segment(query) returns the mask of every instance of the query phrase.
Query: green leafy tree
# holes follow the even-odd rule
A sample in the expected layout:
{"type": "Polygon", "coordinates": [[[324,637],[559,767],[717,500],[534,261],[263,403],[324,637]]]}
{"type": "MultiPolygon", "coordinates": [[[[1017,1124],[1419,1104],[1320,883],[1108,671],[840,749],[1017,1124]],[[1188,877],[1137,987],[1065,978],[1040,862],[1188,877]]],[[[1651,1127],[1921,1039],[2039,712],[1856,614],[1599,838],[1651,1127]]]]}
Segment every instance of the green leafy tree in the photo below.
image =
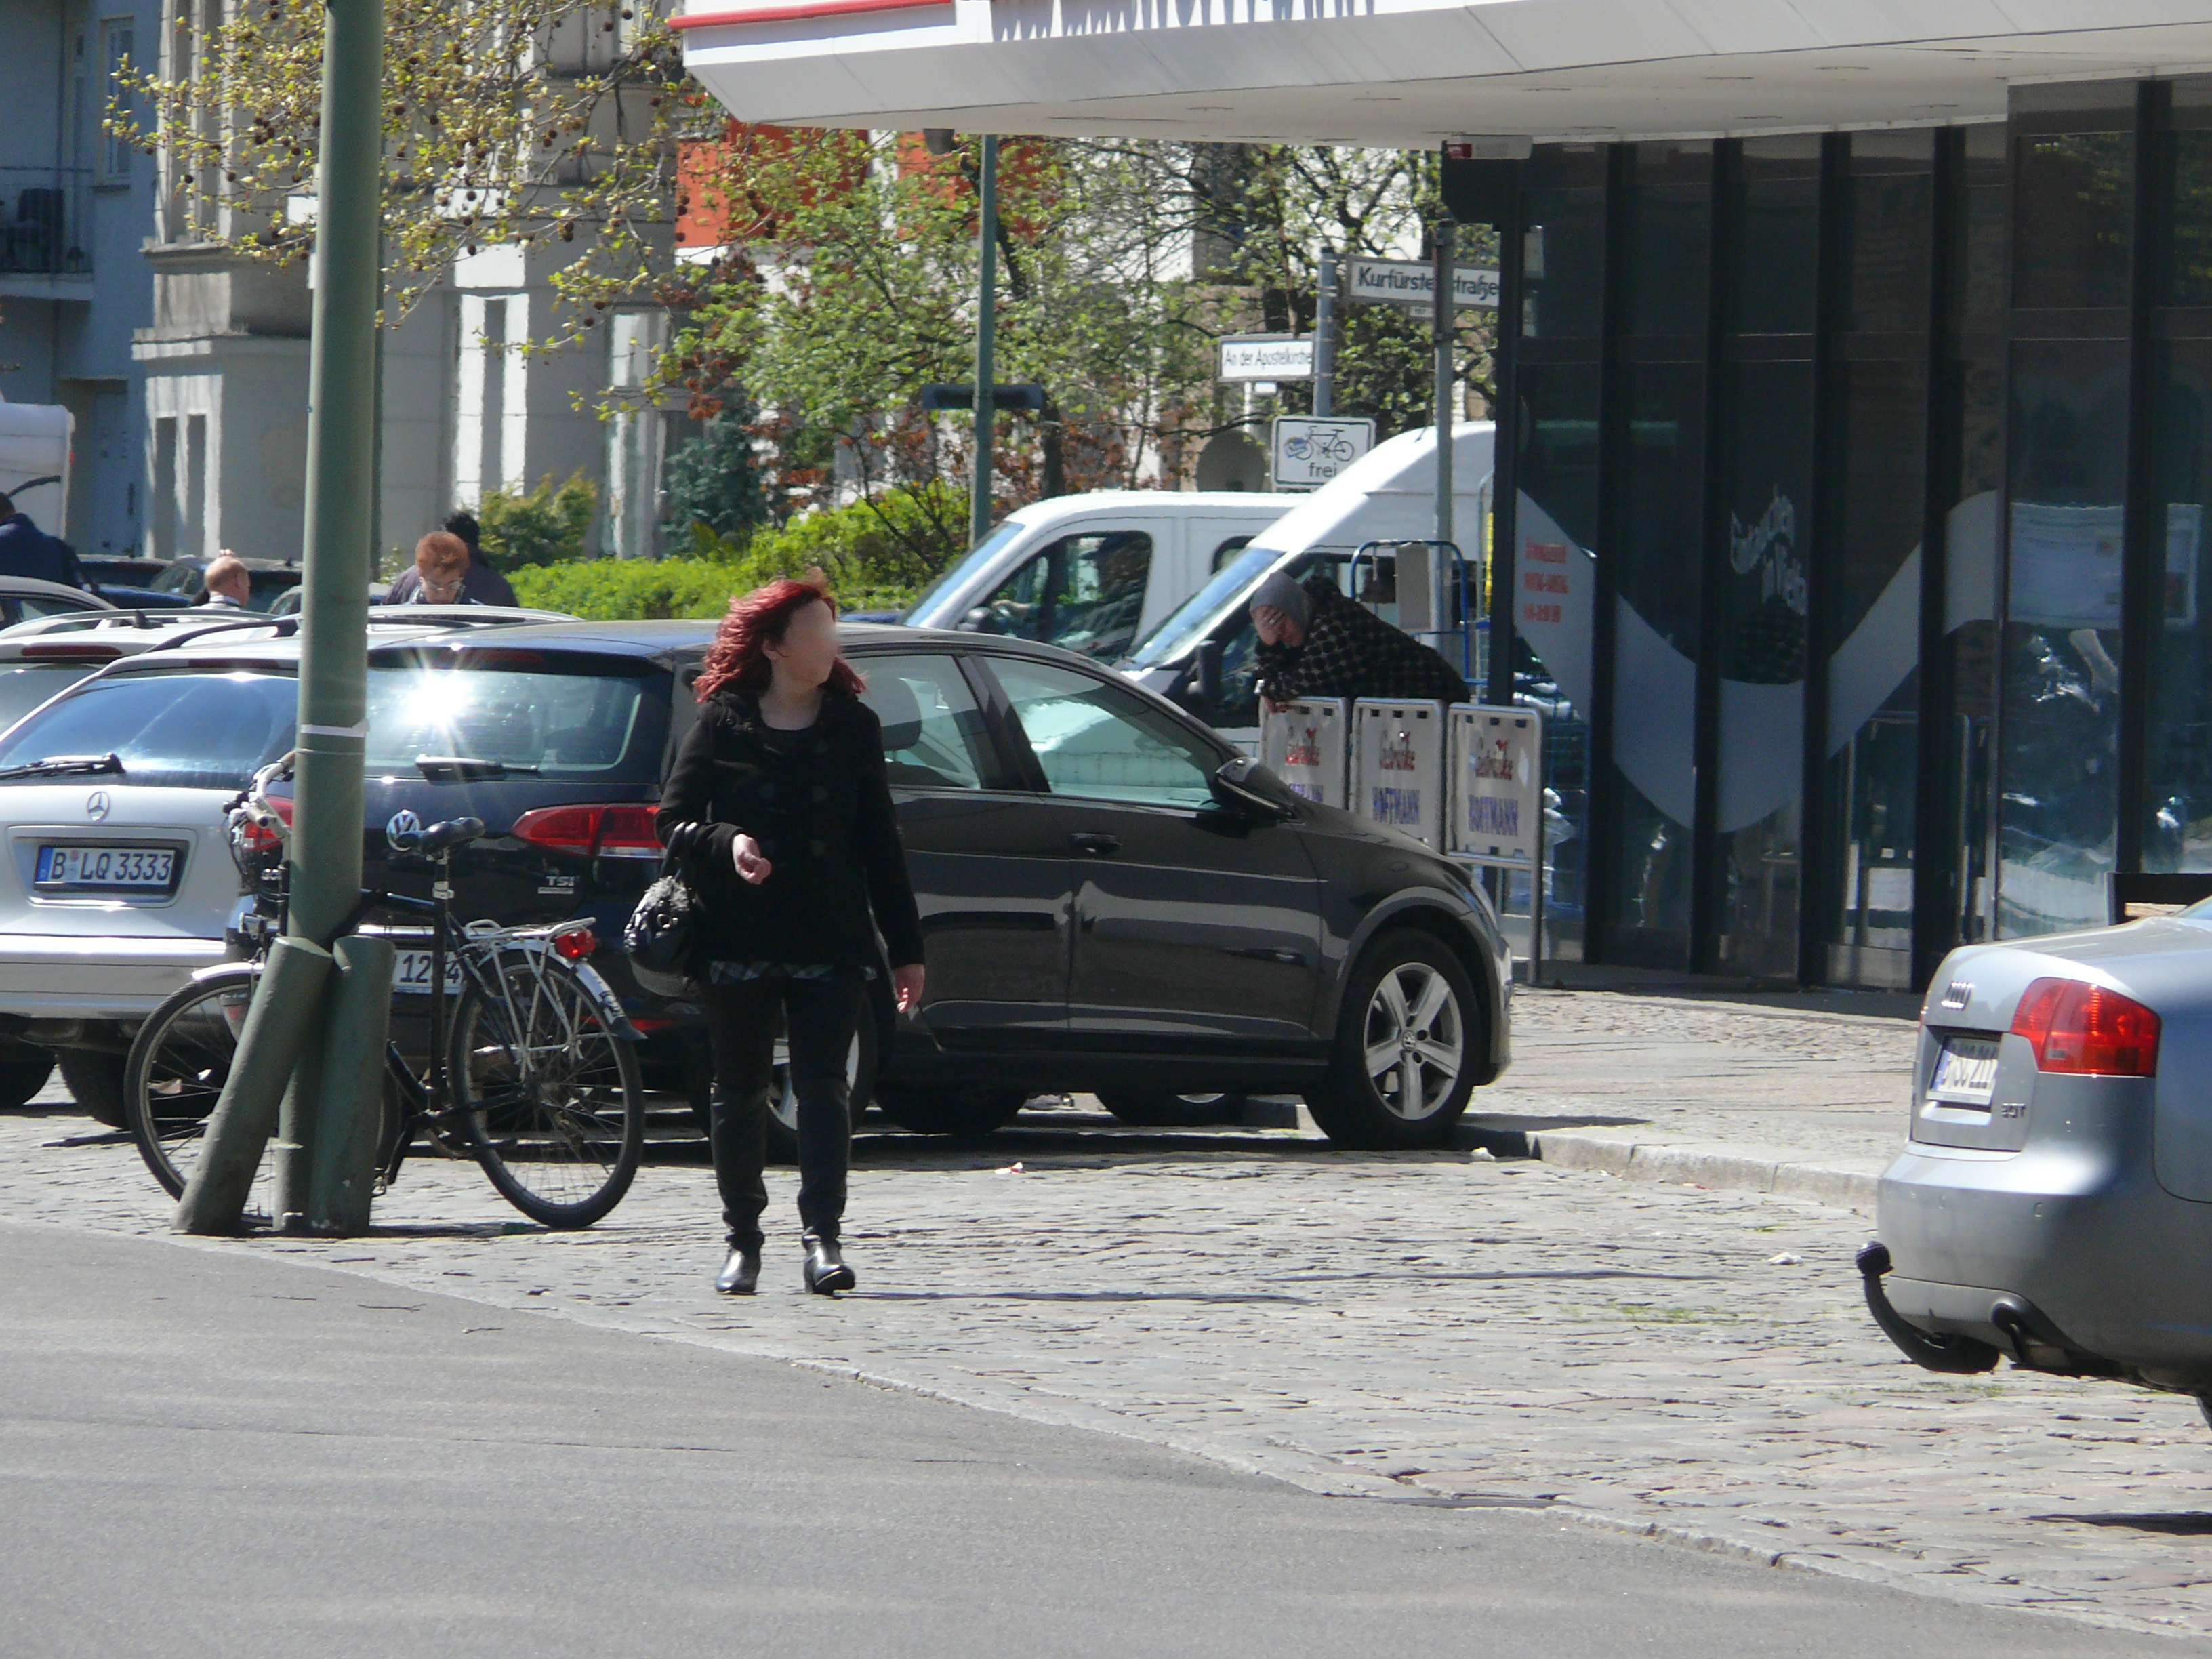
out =
{"type": "Polygon", "coordinates": [[[755,437],[741,409],[728,406],[703,422],[692,440],[670,458],[663,475],[664,532],[672,538],[687,538],[696,524],[720,536],[737,537],[766,520],[768,514],[754,453],[755,437]]]}
{"type": "Polygon", "coordinates": [[[582,560],[597,507],[597,490],[579,471],[557,485],[550,476],[528,492],[498,490],[485,492],[476,510],[484,547],[495,565],[503,570],[582,560]]]}

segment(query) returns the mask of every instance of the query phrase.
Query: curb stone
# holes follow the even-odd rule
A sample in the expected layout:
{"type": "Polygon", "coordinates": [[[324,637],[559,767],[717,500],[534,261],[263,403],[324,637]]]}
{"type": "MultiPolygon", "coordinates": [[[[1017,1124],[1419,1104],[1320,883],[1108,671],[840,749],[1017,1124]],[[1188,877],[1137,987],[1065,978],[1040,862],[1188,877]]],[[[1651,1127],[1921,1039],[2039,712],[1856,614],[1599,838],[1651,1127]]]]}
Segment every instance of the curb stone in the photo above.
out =
{"type": "Polygon", "coordinates": [[[1496,1157],[1536,1159],[1559,1167],[1607,1174],[1626,1180],[1696,1185],[1703,1188],[1747,1190],[1797,1197],[1872,1214],[1880,1177],[1870,1172],[1779,1159],[1765,1159],[1704,1146],[1642,1142],[1559,1131],[1496,1130],[1463,1124],[1456,1138],[1461,1146],[1490,1151],[1496,1157]]]}

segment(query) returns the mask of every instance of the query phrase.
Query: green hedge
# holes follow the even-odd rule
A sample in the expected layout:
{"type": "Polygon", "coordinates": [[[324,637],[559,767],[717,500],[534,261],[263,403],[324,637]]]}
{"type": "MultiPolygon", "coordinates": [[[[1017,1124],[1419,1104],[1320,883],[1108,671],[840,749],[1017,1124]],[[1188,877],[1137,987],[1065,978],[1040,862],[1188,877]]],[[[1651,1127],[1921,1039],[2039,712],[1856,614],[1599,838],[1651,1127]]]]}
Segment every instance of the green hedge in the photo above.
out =
{"type": "MultiPolygon", "coordinates": [[[[745,592],[782,573],[763,567],[763,562],[744,556],[734,559],[683,557],[657,561],[598,559],[514,569],[507,574],[521,604],[595,619],[720,618],[734,594],[745,592]]],[[[848,611],[903,609],[912,598],[911,589],[854,588],[836,584],[840,606],[848,611]]]]}

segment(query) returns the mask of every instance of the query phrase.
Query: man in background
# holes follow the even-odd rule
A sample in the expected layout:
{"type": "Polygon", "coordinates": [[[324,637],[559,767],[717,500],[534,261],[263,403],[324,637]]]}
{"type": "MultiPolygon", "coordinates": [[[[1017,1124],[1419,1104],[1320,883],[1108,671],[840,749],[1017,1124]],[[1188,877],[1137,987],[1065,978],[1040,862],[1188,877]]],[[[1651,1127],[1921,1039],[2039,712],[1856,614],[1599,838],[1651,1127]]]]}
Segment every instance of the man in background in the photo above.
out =
{"type": "Polygon", "coordinates": [[[519,602],[509,582],[487,556],[482,545],[481,528],[476,518],[465,511],[455,511],[445,519],[440,528],[459,538],[468,547],[471,562],[471,582],[465,592],[469,599],[488,605],[517,606],[519,602]]]}
{"type": "Polygon", "coordinates": [[[1306,697],[1389,697],[1459,702],[1470,699],[1466,682],[1437,652],[1389,624],[1340,592],[1328,573],[1317,572],[1301,585],[1287,574],[1276,571],[1255,588],[1249,607],[1255,627],[1260,692],[1274,708],[1306,697]]]}
{"type": "Polygon", "coordinates": [[[66,543],[40,530],[27,514],[18,511],[9,496],[0,493],[0,574],[41,580],[81,588],[84,586],[75,556],[66,543]]]}
{"type": "Polygon", "coordinates": [[[227,550],[206,567],[203,579],[206,588],[200,603],[208,608],[238,611],[250,609],[252,594],[250,574],[243,562],[227,550]]]}

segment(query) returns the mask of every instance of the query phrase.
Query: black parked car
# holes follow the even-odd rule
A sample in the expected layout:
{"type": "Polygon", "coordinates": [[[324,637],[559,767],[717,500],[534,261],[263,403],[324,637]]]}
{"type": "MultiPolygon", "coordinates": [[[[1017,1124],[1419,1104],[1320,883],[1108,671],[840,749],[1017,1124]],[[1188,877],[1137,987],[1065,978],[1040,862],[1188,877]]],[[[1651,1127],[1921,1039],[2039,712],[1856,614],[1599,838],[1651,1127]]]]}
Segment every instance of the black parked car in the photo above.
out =
{"type": "MultiPolygon", "coordinates": [[[[1034,1092],[1090,1090],[1137,1121],[1171,1117],[1177,1097],[1208,1090],[1303,1093],[1331,1136],[1352,1145],[1432,1145],[1507,1060],[1508,957],[1490,909],[1458,867],[1394,833],[1303,801],[1190,717],[1079,657],[1008,639],[849,625],[844,641],[884,726],[890,775],[928,940],[928,995],[918,1018],[896,1018],[883,981],[855,1048],[856,1090],[911,1129],[974,1134],[998,1127],[1034,1092]]],[[[403,809],[424,821],[481,816],[494,831],[457,859],[463,909],[510,923],[588,915],[610,942],[658,866],[652,819],[659,781],[696,707],[690,690],[714,624],[674,622],[527,626],[372,652],[367,878],[405,890],[425,878],[391,863],[383,826],[403,809]]],[[[704,1096],[706,1054],[696,1005],[647,989],[610,943],[599,962],[647,1034],[648,1082],[704,1096]]],[[[407,955],[402,976],[428,966],[407,955]]]]}
{"type": "MultiPolygon", "coordinates": [[[[1006,638],[854,625],[844,635],[878,714],[927,940],[928,997],[916,1017],[895,1017],[884,978],[854,1045],[855,1092],[914,1130],[975,1133],[997,1127],[1034,1092],[1090,1090],[1133,1121],[1173,1121],[1185,1096],[1210,1091],[1303,1092],[1330,1134],[1348,1144],[1403,1147],[1434,1143],[1506,1061],[1508,958],[1492,915],[1460,869],[1395,833],[1304,802],[1190,717],[1080,657],[1006,638]]],[[[704,1100],[708,1072],[701,1012],[677,984],[642,984],[615,942],[660,858],[651,825],[660,781],[696,708],[690,689],[714,624],[560,623],[413,636],[369,651],[364,879],[398,892],[427,893],[428,873],[390,852],[389,821],[480,816],[492,833],[454,855],[461,915],[511,924],[589,917],[602,943],[598,962],[645,1032],[647,1085],[704,1100]]],[[[117,777],[39,779],[38,822],[72,845],[101,835],[169,849],[156,886],[94,911],[15,899],[9,1032],[35,1042],[78,1039],[89,1017],[131,1025],[185,969],[221,951],[218,941],[177,936],[220,902],[220,799],[289,744],[296,656],[288,641],[237,646],[217,635],[131,659],[78,685],[17,736],[15,759],[115,750],[126,763],[117,777]],[[94,961],[76,920],[101,931],[98,995],[57,975],[94,961]]],[[[395,1029],[404,1042],[427,1006],[428,955],[401,930],[395,1029]]]]}

